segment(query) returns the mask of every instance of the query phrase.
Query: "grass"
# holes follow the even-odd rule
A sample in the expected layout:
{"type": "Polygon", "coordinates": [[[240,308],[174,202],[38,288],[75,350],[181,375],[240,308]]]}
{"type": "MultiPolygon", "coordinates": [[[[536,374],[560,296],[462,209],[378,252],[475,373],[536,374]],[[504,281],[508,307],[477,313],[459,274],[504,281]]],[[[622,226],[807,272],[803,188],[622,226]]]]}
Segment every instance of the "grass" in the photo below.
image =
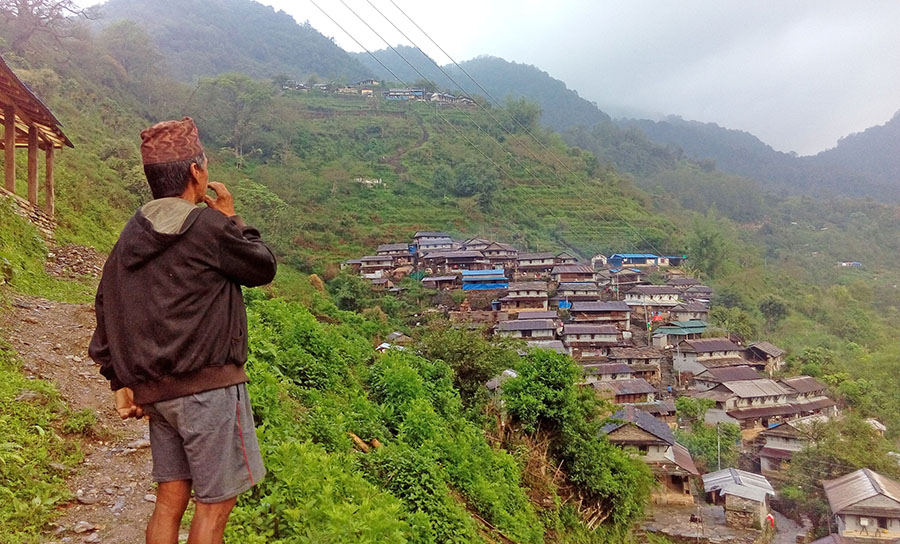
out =
{"type": "Polygon", "coordinates": [[[56,515],[58,505],[71,497],[65,483],[65,472],[81,460],[82,454],[76,441],[61,437],[57,430],[63,430],[69,424],[83,429],[90,418],[81,413],[74,419],[65,417],[67,410],[56,389],[51,383],[40,380],[29,380],[22,374],[19,359],[13,350],[6,345],[0,345],[0,534],[5,544],[29,544],[41,542],[40,533],[56,515]]]}

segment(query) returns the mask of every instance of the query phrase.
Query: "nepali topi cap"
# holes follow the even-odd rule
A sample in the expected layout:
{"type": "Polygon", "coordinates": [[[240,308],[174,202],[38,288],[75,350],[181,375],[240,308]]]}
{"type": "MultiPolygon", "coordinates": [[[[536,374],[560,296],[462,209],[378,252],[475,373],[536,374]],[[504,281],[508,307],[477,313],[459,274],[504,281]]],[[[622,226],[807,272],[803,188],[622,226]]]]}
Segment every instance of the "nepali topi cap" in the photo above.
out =
{"type": "Polygon", "coordinates": [[[143,164],[147,165],[183,161],[199,156],[204,152],[195,123],[190,117],[185,117],[180,121],[166,121],[158,123],[146,129],[141,132],[141,151],[143,164]]]}

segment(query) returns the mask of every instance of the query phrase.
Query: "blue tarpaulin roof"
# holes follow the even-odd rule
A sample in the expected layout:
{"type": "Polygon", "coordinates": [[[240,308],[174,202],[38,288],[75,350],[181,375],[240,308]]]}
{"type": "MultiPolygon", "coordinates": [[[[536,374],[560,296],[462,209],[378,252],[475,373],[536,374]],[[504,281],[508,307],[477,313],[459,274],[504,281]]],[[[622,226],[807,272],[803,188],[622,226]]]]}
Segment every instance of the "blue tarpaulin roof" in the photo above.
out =
{"type": "Polygon", "coordinates": [[[642,254],[634,253],[636,254],[627,253],[625,254],[615,254],[610,257],[610,259],[618,259],[616,258],[625,259],[643,258],[648,259],[655,259],[660,258],[654,254],[642,254]]]}
{"type": "Polygon", "coordinates": [[[483,276],[487,275],[498,276],[505,276],[505,269],[499,268],[500,269],[482,270],[464,270],[462,273],[464,277],[469,276],[483,276]]]}

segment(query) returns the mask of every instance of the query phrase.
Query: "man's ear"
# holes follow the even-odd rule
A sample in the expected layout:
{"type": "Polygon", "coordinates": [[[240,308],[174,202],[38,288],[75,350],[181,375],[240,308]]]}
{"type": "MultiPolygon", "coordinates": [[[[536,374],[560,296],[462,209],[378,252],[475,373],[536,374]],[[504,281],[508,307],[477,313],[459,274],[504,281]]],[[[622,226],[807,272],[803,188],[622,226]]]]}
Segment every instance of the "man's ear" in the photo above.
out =
{"type": "Polygon", "coordinates": [[[190,167],[190,172],[192,181],[199,181],[199,176],[203,169],[201,166],[196,163],[191,163],[190,167]]]}

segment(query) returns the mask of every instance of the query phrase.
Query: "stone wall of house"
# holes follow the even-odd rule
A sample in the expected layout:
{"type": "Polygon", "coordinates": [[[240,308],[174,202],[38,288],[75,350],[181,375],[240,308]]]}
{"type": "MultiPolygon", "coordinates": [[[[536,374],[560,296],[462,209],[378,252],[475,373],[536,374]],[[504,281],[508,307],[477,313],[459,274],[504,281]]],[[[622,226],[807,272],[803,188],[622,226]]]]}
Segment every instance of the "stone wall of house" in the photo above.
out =
{"type": "Polygon", "coordinates": [[[49,242],[53,242],[56,223],[52,216],[39,207],[32,204],[19,196],[9,192],[3,188],[0,188],[0,198],[4,197],[12,201],[14,212],[34,224],[43,237],[49,242]]]}

